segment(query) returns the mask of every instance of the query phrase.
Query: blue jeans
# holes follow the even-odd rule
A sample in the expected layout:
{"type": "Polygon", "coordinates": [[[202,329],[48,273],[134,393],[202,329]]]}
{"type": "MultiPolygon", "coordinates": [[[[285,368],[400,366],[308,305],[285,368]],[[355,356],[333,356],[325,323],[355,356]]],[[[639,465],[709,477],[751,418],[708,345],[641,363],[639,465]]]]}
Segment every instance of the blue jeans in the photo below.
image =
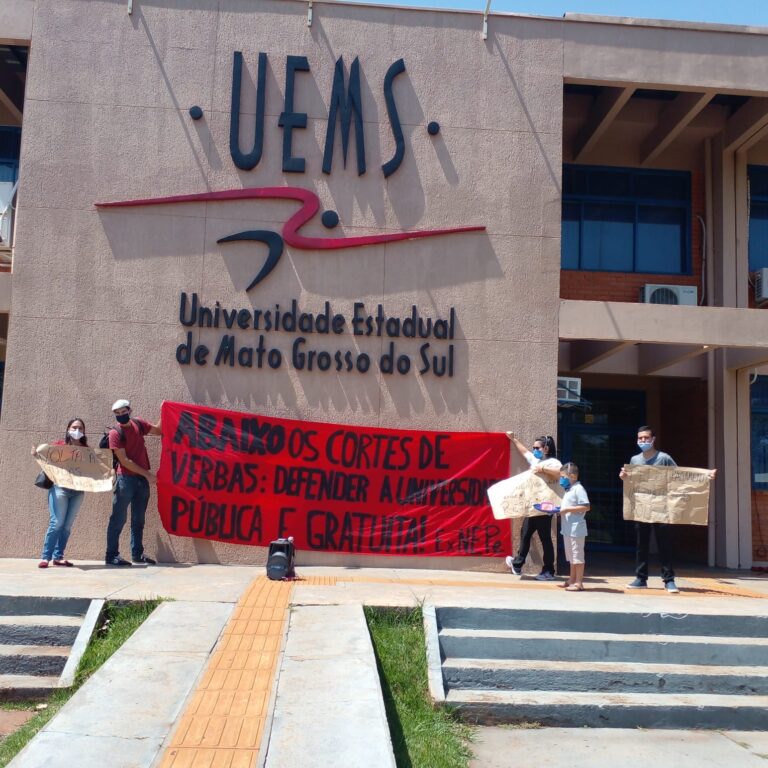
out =
{"type": "Polygon", "coordinates": [[[131,553],[134,560],[140,559],[144,552],[143,541],[143,533],[145,522],[145,515],[150,493],[149,483],[144,477],[136,475],[132,476],[118,475],[113,498],[112,512],[109,520],[107,532],[107,546],[105,560],[110,561],[119,555],[119,538],[127,519],[127,510],[130,503],[131,509],[131,553]]]}
{"type": "Polygon", "coordinates": [[[64,553],[71,531],[73,524],[81,506],[84,496],[84,492],[54,486],[48,490],[48,502],[50,517],[50,523],[45,536],[42,553],[41,560],[60,560],[64,558],[64,553]]]}

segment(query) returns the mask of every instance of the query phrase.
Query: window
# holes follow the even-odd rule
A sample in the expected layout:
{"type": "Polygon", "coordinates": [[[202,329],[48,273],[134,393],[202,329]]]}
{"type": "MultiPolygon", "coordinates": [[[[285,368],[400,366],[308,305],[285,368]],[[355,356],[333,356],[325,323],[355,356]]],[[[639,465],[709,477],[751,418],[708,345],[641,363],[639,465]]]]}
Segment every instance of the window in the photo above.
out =
{"type": "Polygon", "coordinates": [[[563,171],[562,238],[561,265],[563,269],[671,274],[690,274],[690,174],[686,172],[565,165],[563,171]]]}
{"type": "Polygon", "coordinates": [[[750,165],[748,169],[749,193],[749,270],[753,271],[768,266],[768,166],[758,166],[750,165]]]}
{"type": "Polygon", "coordinates": [[[758,376],[750,388],[751,404],[751,447],[752,469],[752,488],[768,490],[768,376],[758,376]]]}

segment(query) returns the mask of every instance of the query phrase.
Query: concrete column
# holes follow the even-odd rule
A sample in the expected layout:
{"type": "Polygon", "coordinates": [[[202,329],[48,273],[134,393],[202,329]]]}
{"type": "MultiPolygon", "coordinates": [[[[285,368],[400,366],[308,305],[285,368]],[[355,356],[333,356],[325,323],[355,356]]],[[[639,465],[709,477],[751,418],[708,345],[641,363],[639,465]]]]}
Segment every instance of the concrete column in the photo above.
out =
{"type": "MultiPolygon", "coordinates": [[[[714,443],[714,463],[718,470],[718,477],[713,486],[710,561],[714,565],[734,568],[751,566],[751,466],[749,370],[734,371],[727,368],[727,354],[723,349],[713,352],[709,385],[714,408],[710,411],[710,433],[714,443]]],[[[711,301],[717,306],[748,307],[748,217],[746,183],[746,154],[724,151],[721,137],[712,142],[712,206],[711,301]]]]}
{"type": "Polygon", "coordinates": [[[715,547],[715,565],[723,567],[737,567],[739,559],[738,544],[738,464],[735,448],[738,442],[736,398],[736,373],[726,368],[726,352],[718,349],[714,354],[713,382],[715,397],[714,422],[715,442],[715,464],[718,470],[718,476],[713,486],[714,495],[711,501],[713,512],[710,525],[714,525],[715,547]]]}

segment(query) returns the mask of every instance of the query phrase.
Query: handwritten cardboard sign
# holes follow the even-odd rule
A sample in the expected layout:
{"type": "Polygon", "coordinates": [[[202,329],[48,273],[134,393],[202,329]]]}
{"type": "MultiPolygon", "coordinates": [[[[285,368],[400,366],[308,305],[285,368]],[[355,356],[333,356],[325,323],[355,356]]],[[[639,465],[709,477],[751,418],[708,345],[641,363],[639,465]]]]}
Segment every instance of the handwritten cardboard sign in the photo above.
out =
{"type": "Polygon", "coordinates": [[[488,495],[494,518],[500,519],[530,517],[547,514],[534,509],[533,504],[544,502],[551,502],[559,506],[563,496],[564,491],[557,480],[549,480],[544,474],[536,474],[530,469],[495,484],[488,489],[488,495]]]}
{"type": "Polygon", "coordinates": [[[649,523],[708,525],[708,515],[710,480],[710,471],[706,469],[642,465],[625,465],[623,469],[626,474],[623,481],[623,519],[649,523]]]}
{"type": "Polygon", "coordinates": [[[73,490],[93,492],[112,491],[114,478],[112,450],[72,445],[53,445],[43,444],[36,449],[35,459],[41,468],[55,485],[73,490]]]}
{"type": "Polygon", "coordinates": [[[283,419],[166,401],[162,407],[162,452],[158,478],[158,508],[165,530],[177,536],[194,537],[239,544],[264,546],[278,537],[293,535],[297,548],[358,554],[502,556],[511,550],[510,531],[493,520],[486,495],[487,489],[509,471],[509,441],[504,434],[397,430],[283,419]]]}

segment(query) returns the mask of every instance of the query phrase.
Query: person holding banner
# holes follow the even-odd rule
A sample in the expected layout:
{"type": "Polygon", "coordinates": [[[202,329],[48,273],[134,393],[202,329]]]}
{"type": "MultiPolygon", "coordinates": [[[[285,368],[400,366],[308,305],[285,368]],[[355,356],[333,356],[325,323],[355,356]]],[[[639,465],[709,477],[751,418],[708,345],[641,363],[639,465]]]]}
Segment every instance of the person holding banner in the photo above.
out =
{"type": "Polygon", "coordinates": [[[118,462],[116,467],[117,479],[113,497],[112,512],[108,524],[105,564],[116,566],[129,566],[133,564],[119,556],[119,539],[127,518],[127,508],[131,506],[131,546],[133,563],[153,565],[157,562],[144,553],[143,538],[145,515],[150,493],[149,482],[156,482],[156,476],[150,469],[150,464],[144,438],[146,434],[161,435],[161,423],[154,425],[144,420],[131,417],[131,409],[129,400],[121,399],[113,403],[112,410],[118,424],[109,431],[108,443],[118,462]]]}
{"type": "MultiPolygon", "coordinates": [[[[542,571],[535,578],[541,581],[550,581],[555,579],[555,554],[552,539],[551,515],[525,517],[522,525],[520,545],[516,557],[507,556],[504,561],[514,575],[521,576],[523,566],[527,558],[534,533],[537,533],[542,545],[543,559],[542,571]]],[[[544,474],[549,480],[558,481],[560,477],[561,463],[556,457],[556,445],[552,436],[542,436],[534,440],[531,451],[513,433],[508,431],[507,435],[521,455],[528,463],[535,474],[544,474]]]]}
{"type": "MultiPolygon", "coordinates": [[[[650,538],[652,530],[655,536],[661,562],[662,579],[666,591],[673,595],[679,593],[675,580],[675,573],[672,566],[671,549],[671,527],[664,523],[653,523],[635,522],[636,530],[636,578],[627,586],[631,589],[647,589],[650,538]]],[[[678,466],[670,455],[655,448],[655,435],[651,426],[642,426],[638,429],[637,442],[640,453],[630,458],[630,465],[678,466]]],[[[619,476],[623,479],[626,473],[622,467],[619,476]]]]}
{"type": "MultiPolygon", "coordinates": [[[[52,560],[54,566],[65,567],[72,567],[72,563],[64,558],[64,554],[74,522],[78,514],[84,498],[84,492],[58,486],[54,484],[48,491],[48,508],[50,515],[50,522],[44,540],[41,557],[38,568],[47,568],[52,560]]],[[[69,421],[66,428],[64,440],[56,441],[52,445],[73,445],[88,446],[83,419],[76,418],[69,421]]],[[[32,447],[32,456],[36,455],[37,449],[32,447]]]]}
{"type": "MultiPolygon", "coordinates": [[[[655,536],[661,563],[661,572],[665,590],[671,594],[678,594],[679,590],[675,581],[675,574],[672,564],[672,527],[669,523],[635,521],[636,531],[636,578],[627,586],[631,589],[647,589],[650,541],[651,531],[655,536]]],[[[647,425],[639,427],[637,435],[637,443],[640,453],[630,458],[630,465],[662,466],[677,467],[676,463],[670,455],[657,449],[655,445],[655,436],[653,428],[647,425]]],[[[619,473],[622,480],[627,476],[623,467],[619,473]]],[[[717,470],[710,470],[710,479],[714,479],[717,470]]]]}

